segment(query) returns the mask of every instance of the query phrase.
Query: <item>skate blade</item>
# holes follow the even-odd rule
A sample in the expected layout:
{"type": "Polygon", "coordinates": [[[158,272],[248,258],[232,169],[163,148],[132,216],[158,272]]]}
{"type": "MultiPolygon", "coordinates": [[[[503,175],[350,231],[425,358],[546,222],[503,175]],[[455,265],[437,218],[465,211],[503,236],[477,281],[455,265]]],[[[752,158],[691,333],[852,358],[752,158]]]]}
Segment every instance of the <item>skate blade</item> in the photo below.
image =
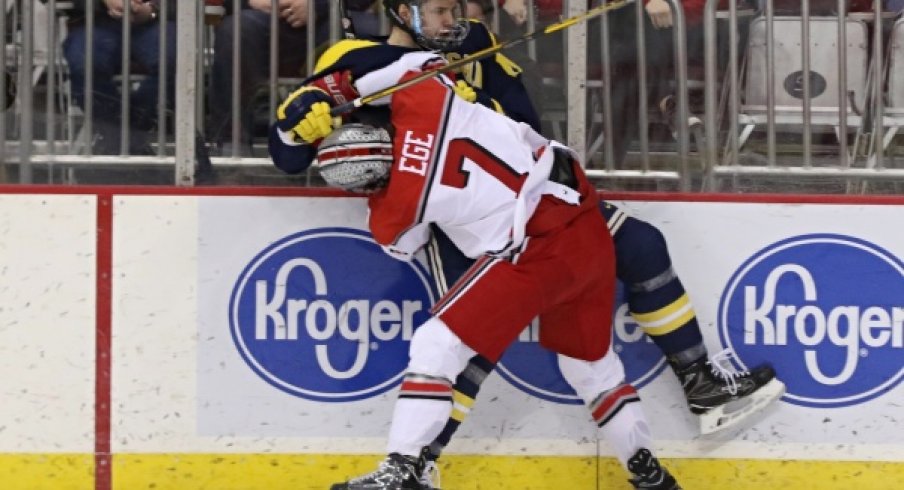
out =
{"type": "Polygon", "coordinates": [[[701,434],[706,435],[721,431],[735,426],[752,416],[785,394],[785,385],[777,379],[773,379],[753,393],[742,399],[714,408],[699,416],[701,434]],[[736,406],[740,403],[745,403],[740,407],[736,406]]]}

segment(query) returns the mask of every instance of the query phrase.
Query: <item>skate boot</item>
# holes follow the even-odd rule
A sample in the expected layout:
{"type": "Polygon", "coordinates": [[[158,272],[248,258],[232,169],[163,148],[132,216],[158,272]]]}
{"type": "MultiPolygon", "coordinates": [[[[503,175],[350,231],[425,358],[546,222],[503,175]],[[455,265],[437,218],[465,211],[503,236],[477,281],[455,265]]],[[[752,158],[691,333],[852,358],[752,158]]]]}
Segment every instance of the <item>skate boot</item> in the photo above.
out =
{"type": "Polygon", "coordinates": [[[775,372],[769,364],[760,365],[749,371],[735,371],[729,363],[733,353],[726,349],[714,356],[710,361],[704,357],[687,366],[674,369],[682,384],[691,412],[700,416],[701,434],[709,434],[735,425],[757,412],[773,401],[781,397],[785,391],[785,385],[775,377],[775,372]]]}
{"type": "Polygon", "coordinates": [[[427,460],[425,463],[424,468],[420,476],[419,481],[423,489],[428,490],[440,490],[440,475],[439,468],[435,460],[427,460]]]}
{"type": "Polygon", "coordinates": [[[633,485],[635,489],[660,490],[681,490],[681,488],[673,477],[646,448],[641,448],[628,460],[627,464],[629,471],[635,476],[628,481],[633,485]]]}
{"type": "Polygon", "coordinates": [[[438,465],[436,461],[439,455],[431,451],[430,446],[426,446],[421,449],[420,458],[424,463],[422,471],[419,478],[419,482],[425,490],[440,490],[440,474],[438,465]]]}
{"type": "Polygon", "coordinates": [[[381,462],[377,470],[373,472],[350,480],[346,482],[332,485],[330,490],[424,490],[429,488],[422,485],[419,480],[425,465],[424,459],[405,456],[392,452],[385,460],[381,462]]]}

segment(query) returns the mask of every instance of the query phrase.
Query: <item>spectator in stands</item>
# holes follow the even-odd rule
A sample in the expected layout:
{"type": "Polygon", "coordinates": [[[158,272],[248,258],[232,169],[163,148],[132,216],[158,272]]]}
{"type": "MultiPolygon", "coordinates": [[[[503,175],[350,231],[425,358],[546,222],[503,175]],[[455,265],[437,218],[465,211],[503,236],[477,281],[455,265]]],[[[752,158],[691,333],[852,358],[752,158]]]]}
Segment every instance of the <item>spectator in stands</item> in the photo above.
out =
{"type": "MultiPolygon", "coordinates": [[[[637,112],[640,89],[638,85],[638,61],[636,35],[636,11],[633,3],[607,13],[611,89],[611,117],[614,123],[610,137],[614,151],[614,163],[617,167],[624,161],[630,142],[639,133],[637,112]]],[[[643,2],[647,85],[644,92],[648,97],[650,107],[661,111],[668,122],[673,122],[675,104],[670,82],[674,79],[672,28],[674,20],[668,0],[646,0],[643,2]]],[[[563,32],[538,38],[539,72],[545,73],[547,77],[562,77],[564,55],[563,32]]],[[[684,8],[689,50],[702,54],[702,17],[705,0],[681,0],[684,8]]],[[[600,20],[594,19],[589,22],[588,51],[589,77],[600,77],[602,60],[600,33],[600,20]]],[[[540,25],[556,22],[565,16],[562,0],[535,0],[537,18],[540,25]]],[[[535,100],[544,101],[551,98],[548,93],[536,94],[535,100]]],[[[511,9],[513,3],[523,3],[525,0],[506,0],[507,10],[511,9]]],[[[599,0],[588,1],[588,7],[599,6],[599,0]]]]}
{"type": "Polygon", "coordinates": [[[492,4],[484,0],[469,0],[467,3],[467,8],[466,17],[486,23],[487,19],[486,14],[492,11],[492,4]]]}
{"type": "MultiPolygon", "coordinates": [[[[208,122],[206,126],[208,140],[220,148],[222,155],[233,155],[232,136],[233,49],[235,36],[234,15],[240,15],[241,62],[239,84],[240,130],[239,141],[240,147],[235,150],[238,156],[251,156],[254,97],[268,82],[270,70],[271,0],[242,0],[240,13],[233,12],[233,1],[225,1],[226,15],[217,26],[215,32],[214,56],[208,96],[208,122]]],[[[314,0],[315,19],[309,19],[308,0],[278,0],[278,46],[279,73],[283,76],[304,77],[308,50],[307,29],[310,23],[314,22],[316,45],[326,41],[329,33],[329,5],[327,0],[314,0]]]]}
{"type": "Polygon", "coordinates": [[[5,94],[4,109],[9,109],[15,101],[16,96],[17,94],[16,83],[14,78],[10,72],[6,71],[4,74],[5,80],[5,94]]]}
{"type": "MultiPolygon", "coordinates": [[[[498,0],[499,24],[499,32],[493,33],[505,39],[524,34],[528,11],[527,0],[498,0]]],[[[490,27],[493,23],[493,15],[498,8],[494,8],[493,0],[470,0],[466,3],[467,8],[466,17],[478,20],[490,27]]]]}
{"type": "MultiPolygon", "coordinates": [[[[640,96],[645,96],[652,107],[658,109],[669,124],[674,126],[674,97],[671,83],[674,79],[673,55],[674,51],[673,32],[674,17],[669,2],[665,0],[649,0],[644,4],[645,68],[648,85],[644,89],[638,85],[638,54],[636,38],[637,22],[635,7],[629,6],[610,13],[608,17],[608,22],[612,88],[611,93],[613,129],[612,140],[615,166],[621,166],[626,156],[629,144],[639,133],[637,110],[640,96]]],[[[685,19],[689,50],[702,53],[702,17],[705,0],[681,0],[684,8],[685,19]]]]}
{"type": "Polygon", "coordinates": [[[85,16],[94,15],[93,56],[93,152],[99,154],[116,154],[120,152],[121,120],[120,87],[113,78],[122,72],[123,18],[128,8],[131,22],[131,35],[130,54],[132,62],[145,77],[131,93],[129,119],[131,140],[128,145],[130,154],[150,154],[150,131],[154,129],[157,118],[158,89],[161,57],[166,67],[166,81],[167,105],[172,108],[175,76],[176,48],[175,14],[176,0],[167,1],[168,20],[165,26],[160,23],[161,0],[95,0],[95,11],[89,14],[85,10],[85,0],[73,0],[73,6],[68,12],[68,34],[63,43],[63,54],[69,67],[73,98],[77,105],[84,108],[86,100],[85,87],[86,76],[90,67],[86,66],[86,46],[88,39],[85,16]],[[164,31],[168,41],[166,53],[159,53],[159,40],[164,31]]]}
{"type": "Polygon", "coordinates": [[[381,9],[380,3],[375,0],[345,0],[346,14],[351,22],[350,31],[355,37],[362,38],[371,38],[379,36],[381,34],[379,9],[381,9]]]}
{"type": "Polygon", "coordinates": [[[487,8],[492,8],[492,4],[485,0],[470,0],[466,2],[466,17],[484,22],[486,19],[484,14],[489,11],[487,8]]]}

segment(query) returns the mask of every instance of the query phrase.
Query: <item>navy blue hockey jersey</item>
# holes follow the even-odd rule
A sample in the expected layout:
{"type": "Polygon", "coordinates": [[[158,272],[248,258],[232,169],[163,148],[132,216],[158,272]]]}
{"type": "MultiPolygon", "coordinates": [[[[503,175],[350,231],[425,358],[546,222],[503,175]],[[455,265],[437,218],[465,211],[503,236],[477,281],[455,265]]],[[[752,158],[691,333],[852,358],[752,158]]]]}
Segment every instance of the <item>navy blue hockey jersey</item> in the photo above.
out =
{"type": "MultiPolygon", "coordinates": [[[[468,65],[458,74],[483,94],[498,103],[504,113],[514,120],[526,123],[539,132],[540,122],[521,79],[521,68],[501,52],[468,65]]],[[[304,81],[303,86],[328,74],[348,70],[353,81],[371,72],[385,68],[396,61],[404,54],[422,49],[390,45],[380,41],[349,39],[341,40],[326,50],[318,60],[313,75],[304,81]]],[[[307,144],[291,145],[282,140],[275,125],[271,129],[269,149],[272,158],[276,166],[287,173],[298,173],[307,169],[316,156],[316,147],[307,144]]],[[[470,32],[458,50],[444,54],[451,62],[466,55],[486,48],[498,42],[485,25],[477,21],[472,21],[470,32]]],[[[374,124],[388,120],[387,107],[365,106],[349,115],[346,120],[374,124]]]]}

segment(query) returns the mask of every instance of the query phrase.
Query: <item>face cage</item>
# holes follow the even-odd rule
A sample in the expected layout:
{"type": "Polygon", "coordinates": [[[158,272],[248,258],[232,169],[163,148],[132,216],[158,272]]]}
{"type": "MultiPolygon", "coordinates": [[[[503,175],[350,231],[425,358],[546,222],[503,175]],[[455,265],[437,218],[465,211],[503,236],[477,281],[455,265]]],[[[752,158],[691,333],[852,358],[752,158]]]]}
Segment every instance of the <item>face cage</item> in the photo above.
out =
{"type": "Polygon", "coordinates": [[[412,23],[410,30],[417,44],[426,49],[446,52],[457,49],[463,42],[469,33],[470,28],[470,24],[464,16],[466,11],[466,7],[463,1],[459,1],[460,16],[456,21],[456,23],[446,35],[436,38],[431,38],[424,34],[423,30],[422,19],[421,6],[419,1],[412,1],[409,5],[412,12],[412,23]]]}

